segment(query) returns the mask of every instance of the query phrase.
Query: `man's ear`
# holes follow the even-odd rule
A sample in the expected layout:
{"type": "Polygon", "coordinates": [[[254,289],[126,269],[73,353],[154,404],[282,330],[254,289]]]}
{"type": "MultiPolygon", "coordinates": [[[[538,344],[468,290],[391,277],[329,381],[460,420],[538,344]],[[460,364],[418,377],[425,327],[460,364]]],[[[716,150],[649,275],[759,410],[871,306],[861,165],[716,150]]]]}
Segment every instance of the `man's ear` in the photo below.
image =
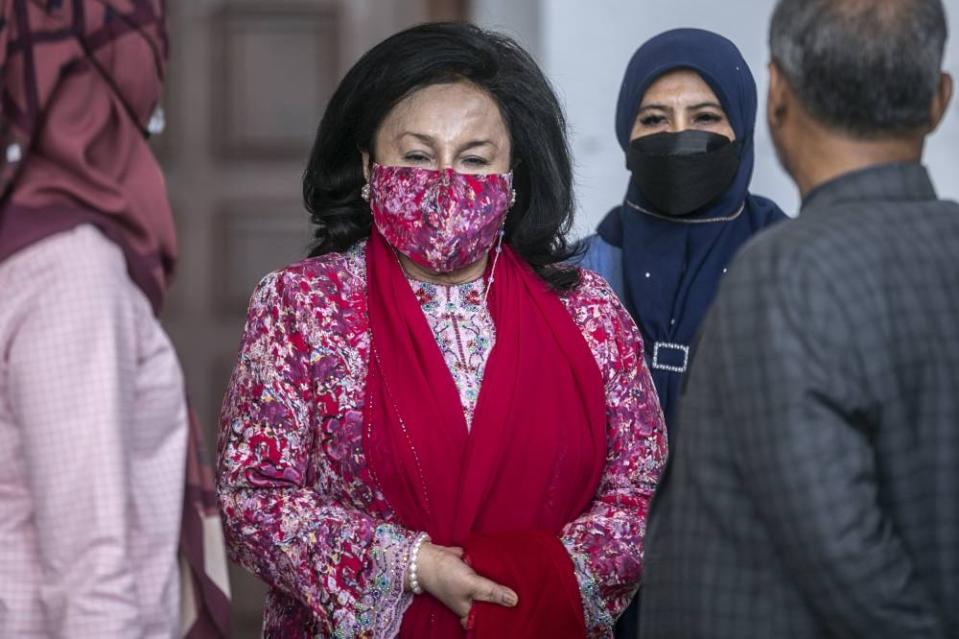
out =
{"type": "Polygon", "coordinates": [[[767,120],[770,130],[777,130],[781,127],[788,112],[791,94],[791,90],[778,64],[773,60],[768,65],[769,80],[767,98],[767,120]]]}
{"type": "Polygon", "coordinates": [[[953,81],[951,75],[946,72],[941,72],[937,89],[930,106],[930,122],[929,133],[931,133],[938,127],[945,115],[950,104],[953,93],[953,81]]]}

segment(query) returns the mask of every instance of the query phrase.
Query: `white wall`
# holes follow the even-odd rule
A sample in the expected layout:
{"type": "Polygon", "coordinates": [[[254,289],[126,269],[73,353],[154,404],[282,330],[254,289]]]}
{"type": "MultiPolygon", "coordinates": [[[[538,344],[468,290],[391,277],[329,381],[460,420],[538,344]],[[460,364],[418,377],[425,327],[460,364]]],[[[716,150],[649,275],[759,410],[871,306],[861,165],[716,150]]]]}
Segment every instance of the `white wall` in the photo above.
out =
{"type": "MultiPolygon", "coordinates": [[[[798,207],[798,194],[777,163],[765,123],[767,28],[775,0],[590,0],[473,0],[473,18],[480,24],[509,32],[535,55],[554,84],[565,105],[571,128],[571,140],[576,166],[577,234],[589,233],[609,208],[621,201],[628,179],[623,154],[616,140],[614,130],[615,105],[623,72],[633,51],[647,39],[664,30],[685,26],[705,28],[729,37],[739,47],[756,77],[760,100],[759,120],[756,131],[756,165],[751,191],[775,199],[786,212],[794,213],[798,207]]],[[[925,158],[941,195],[959,200],[959,97],[955,98],[942,128],[930,139],[925,158]]],[[[947,46],[946,67],[955,76],[959,89],[959,0],[945,0],[952,36],[947,46]]]]}

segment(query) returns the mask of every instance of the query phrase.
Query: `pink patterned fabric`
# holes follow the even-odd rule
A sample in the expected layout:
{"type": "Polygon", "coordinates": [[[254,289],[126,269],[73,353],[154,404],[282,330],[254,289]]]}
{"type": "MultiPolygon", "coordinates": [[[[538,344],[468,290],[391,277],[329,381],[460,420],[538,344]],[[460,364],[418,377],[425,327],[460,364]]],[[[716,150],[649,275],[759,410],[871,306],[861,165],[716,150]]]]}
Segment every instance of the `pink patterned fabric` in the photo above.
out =
{"type": "Polygon", "coordinates": [[[417,299],[435,336],[440,350],[453,378],[460,396],[468,429],[471,424],[485,370],[486,361],[495,343],[495,326],[483,299],[487,283],[481,278],[475,281],[459,285],[445,286],[410,279],[410,284],[417,299]]]}
{"type": "Polygon", "coordinates": [[[510,205],[512,181],[512,174],[460,174],[451,169],[431,170],[414,167],[385,166],[374,164],[370,180],[370,205],[374,223],[390,245],[417,264],[437,272],[448,273],[479,261],[493,245],[510,205]]]}
{"type": "MultiPolygon", "coordinates": [[[[5,263],[44,239],[86,225],[92,225],[123,251],[128,275],[145,294],[156,314],[161,310],[177,255],[175,227],[162,171],[143,135],[162,93],[168,49],[165,0],[78,0],[74,1],[0,0],[0,262],[5,263]]],[[[230,636],[229,592],[225,577],[225,555],[217,512],[212,500],[212,472],[202,447],[202,433],[196,420],[191,420],[186,447],[180,553],[185,565],[180,615],[183,636],[189,639],[230,636]]],[[[87,361],[68,362],[56,370],[61,375],[86,370],[87,361]]],[[[75,313],[63,308],[63,327],[72,326],[75,313]]],[[[8,289],[0,289],[4,306],[10,305],[8,289]]],[[[97,458],[75,461],[85,470],[97,458]]],[[[131,633],[105,633],[98,636],[137,636],[131,633]]],[[[75,258],[71,253],[64,253],[64,264],[75,258]]]]}
{"type": "MultiPolygon", "coordinates": [[[[370,338],[366,307],[365,243],[346,252],[306,260],[265,277],[253,295],[239,357],[222,410],[219,446],[219,492],[231,556],[270,584],[264,631],[265,637],[394,637],[413,596],[403,592],[403,570],[414,533],[398,525],[393,512],[370,475],[362,445],[363,410],[370,338]]],[[[638,584],[647,509],[666,457],[666,437],[661,412],[643,358],[643,347],[637,329],[606,283],[594,274],[584,270],[581,285],[561,299],[581,331],[602,372],[607,402],[607,462],[597,495],[585,514],[566,526],[561,539],[575,565],[590,637],[610,637],[614,620],[627,604],[638,584]]]]}
{"type": "Polygon", "coordinates": [[[170,639],[179,636],[182,572],[177,562],[187,453],[188,419],[181,371],[175,352],[141,289],[129,278],[123,252],[91,225],[83,225],[42,239],[0,263],[0,424],[0,638],[38,638],[101,639],[110,638],[170,639]]]}

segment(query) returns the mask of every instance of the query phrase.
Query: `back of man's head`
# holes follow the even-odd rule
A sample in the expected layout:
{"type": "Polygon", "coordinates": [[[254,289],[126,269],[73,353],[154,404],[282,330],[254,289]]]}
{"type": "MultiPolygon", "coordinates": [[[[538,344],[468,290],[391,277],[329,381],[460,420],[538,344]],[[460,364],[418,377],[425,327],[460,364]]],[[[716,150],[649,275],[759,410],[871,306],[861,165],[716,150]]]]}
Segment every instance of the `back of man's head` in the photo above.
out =
{"type": "Polygon", "coordinates": [[[770,31],[770,48],[773,61],[781,71],[799,102],[810,115],[826,127],[856,138],[870,139],[897,135],[930,127],[930,107],[938,90],[947,31],[945,11],[941,0],[779,0],[773,16],[770,31]]]}

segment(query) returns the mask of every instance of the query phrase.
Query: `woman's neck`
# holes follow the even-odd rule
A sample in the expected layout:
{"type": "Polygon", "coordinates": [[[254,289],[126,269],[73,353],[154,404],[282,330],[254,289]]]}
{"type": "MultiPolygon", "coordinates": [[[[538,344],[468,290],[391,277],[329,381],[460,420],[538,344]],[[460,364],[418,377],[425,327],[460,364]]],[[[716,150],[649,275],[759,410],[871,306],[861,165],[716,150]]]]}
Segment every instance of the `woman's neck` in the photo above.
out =
{"type": "Polygon", "coordinates": [[[484,255],[479,261],[460,269],[447,273],[437,273],[424,268],[418,265],[401,253],[397,252],[398,258],[403,269],[410,278],[418,281],[449,286],[461,284],[477,280],[483,276],[488,262],[488,255],[484,255]]]}

